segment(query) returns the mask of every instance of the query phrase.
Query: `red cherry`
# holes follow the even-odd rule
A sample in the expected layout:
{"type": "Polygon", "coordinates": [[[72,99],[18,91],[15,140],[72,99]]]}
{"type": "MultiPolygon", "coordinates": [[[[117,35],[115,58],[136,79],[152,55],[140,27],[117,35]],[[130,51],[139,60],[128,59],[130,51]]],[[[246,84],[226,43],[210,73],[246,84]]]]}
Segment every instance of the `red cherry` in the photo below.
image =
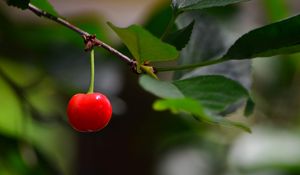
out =
{"type": "Polygon", "coordinates": [[[102,129],[107,125],[111,118],[112,112],[112,108],[110,103],[107,97],[104,95],[100,93],[95,93],[85,94],[79,93],[81,94],[75,94],[71,99],[69,102],[67,109],[67,113],[69,122],[74,129],[80,132],[94,132],[98,131],[102,129]]]}

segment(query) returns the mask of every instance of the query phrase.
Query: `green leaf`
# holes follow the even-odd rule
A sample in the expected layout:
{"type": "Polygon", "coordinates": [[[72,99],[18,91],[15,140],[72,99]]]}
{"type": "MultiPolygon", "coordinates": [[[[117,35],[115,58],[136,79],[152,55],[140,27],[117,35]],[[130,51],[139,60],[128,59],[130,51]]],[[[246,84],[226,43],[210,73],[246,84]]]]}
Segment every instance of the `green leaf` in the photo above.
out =
{"type": "Polygon", "coordinates": [[[219,113],[223,112],[230,106],[243,100],[249,97],[248,91],[241,85],[235,81],[219,75],[198,76],[196,77],[187,79],[175,81],[173,83],[164,81],[157,80],[148,76],[144,75],[140,79],[139,83],[145,90],[159,97],[164,98],[182,98],[184,97],[194,99],[200,102],[206,110],[208,110],[214,113],[219,113]]]}
{"type": "Polygon", "coordinates": [[[53,15],[57,16],[58,14],[52,5],[48,0],[30,0],[30,3],[47,12],[53,15]]]}
{"type": "MultiPolygon", "coordinates": [[[[36,77],[32,74],[36,74],[39,72],[33,73],[36,71],[28,70],[32,67],[27,67],[27,65],[23,65],[24,67],[17,61],[15,64],[3,62],[3,58],[0,58],[1,65],[10,66],[0,74],[0,97],[6,100],[0,100],[0,135],[4,135],[13,138],[21,139],[27,143],[31,143],[35,146],[41,149],[42,153],[49,158],[54,165],[62,169],[64,174],[69,174],[67,168],[71,160],[74,150],[64,144],[61,143],[62,138],[69,143],[74,143],[71,132],[66,128],[60,124],[56,123],[42,124],[35,120],[33,118],[34,113],[38,112],[42,115],[47,115],[47,117],[56,117],[60,111],[61,113],[61,107],[60,100],[55,98],[55,88],[54,84],[50,83],[48,78],[46,78],[46,82],[42,84],[37,84],[31,88],[23,89],[26,97],[22,97],[10,84],[5,77],[10,79],[21,85],[29,85],[26,83],[33,82],[28,80],[36,77]],[[29,103],[36,108],[33,110],[29,110],[29,103]],[[24,72],[29,72],[30,77],[24,76],[24,72]],[[22,73],[23,76],[17,76],[14,74],[22,73]],[[21,78],[26,79],[26,81],[17,80],[21,78]],[[24,70],[19,72],[17,69],[24,70]],[[49,100],[43,100],[45,99],[51,99],[49,100]]],[[[11,61],[12,59],[6,59],[11,61]]]]}
{"type": "Polygon", "coordinates": [[[154,79],[149,76],[145,75],[142,75],[139,80],[139,84],[147,91],[159,97],[164,98],[182,98],[184,97],[182,93],[178,90],[178,88],[171,83],[154,79]]]}
{"type": "Polygon", "coordinates": [[[216,116],[212,116],[206,112],[204,106],[201,105],[198,101],[188,98],[184,98],[182,99],[174,99],[158,100],[154,103],[153,108],[158,111],[169,110],[170,110],[174,113],[182,112],[190,114],[197,118],[200,121],[207,122],[211,124],[215,124],[232,127],[236,127],[242,129],[247,132],[251,133],[251,129],[245,125],[241,123],[228,120],[222,117],[216,116]]]}
{"type": "Polygon", "coordinates": [[[202,119],[206,121],[207,120],[209,120],[209,118],[205,112],[204,108],[198,101],[188,98],[181,98],[179,99],[170,99],[158,100],[153,104],[153,108],[158,111],[171,110],[173,113],[186,112],[196,115],[202,119]]]}
{"type": "Polygon", "coordinates": [[[167,27],[169,22],[172,17],[173,12],[171,7],[169,6],[167,6],[152,12],[154,13],[149,15],[150,17],[146,22],[144,26],[147,30],[155,36],[157,37],[161,37],[163,35],[164,31],[167,27]]]}
{"type": "Polygon", "coordinates": [[[30,0],[6,0],[7,4],[10,6],[12,6],[23,9],[23,10],[27,9],[30,2],[30,0]]]}
{"type": "Polygon", "coordinates": [[[195,22],[196,21],[192,21],[190,24],[183,28],[175,32],[170,34],[165,40],[168,43],[176,47],[176,49],[180,51],[182,49],[186,46],[190,39],[193,29],[195,22]]]}
{"type": "Polygon", "coordinates": [[[127,28],[121,28],[117,27],[110,23],[107,24],[117,33],[117,34],[122,40],[123,42],[128,48],[131,53],[140,65],[144,63],[146,61],[164,61],[173,60],[177,58],[178,57],[178,53],[175,47],[168,44],[164,43],[146,30],[141,27],[137,25],[132,25],[127,28]]]}
{"type": "Polygon", "coordinates": [[[244,112],[244,115],[247,117],[251,115],[252,114],[253,114],[255,106],[255,104],[251,98],[248,98],[244,112]]]}
{"type": "Polygon", "coordinates": [[[248,0],[172,0],[172,6],[174,10],[178,11],[182,11],[195,10],[207,8],[224,6],[240,2],[250,1],[248,0]]]}
{"type": "Polygon", "coordinates": [[[251,133],[252,132],[250,128],[246,125],[242,123],[229,120],[225,119],[227,118],[220,117],[217,117],[213,118],[213,123],[218,124],[224,126],[232,127],[233,126],[241,129],[249,133],[251,133]]]}
{"type": "Polygon", "coordinates": [[[192,98],[197,100],[206,108],[211,111],[215,113],[219,113],[224,111],[231,105],[239,102],[243,99],[249,97],[248,91],[241,85],[237,82],[233,80],[223,77],[225,76],[214,75],[210,75],[206,76],[200,76],[188,79],[181,80],[173,82],[176,87],[183,93],[185,97],[192,98]]]}
{"type": "Polygon", "coordinates": [[[177,81],[173,84],[169,82],[160,81],[150,77],[150,76],[145,75],[140,77],[140,85],[147,91],[157,96],[166,99],[157,101],[153,104],[153,108],[158,111],[170,110],[174,113],[184,112],[192,115],[198,120],[206,122],[213,124],[218,124],[228,126],[234,126],[250,132],[250,129],[246,126],[240,123],[227,120],[213,112],[222,112],[226,107],[231,105],[236,102],[248,96],[248,92],[240,85],[234,81],[221,76],[205,76],[193,78],[185,80],[177,81]]]}
{"type": "Polygon", "coordinates": [[[282,21],[275,23],[253,30],[239,38],[223,57],[223,59],[233,60],[244,59],[248,59],[258,57],[266,57],[285,54],[289,54],[293,53],[300,52],[300,15],[295,16],[282,21]]]}
{"type": "Polygon", "coordinates": [[[7,135],[11,137],[13,136],[20,135],[21,132],[22,134],[22,121],[24,120],[22,114],[23,113],[21,104],[17,96],[12,89],[5,81],[2,77],[1,75],[0,78],[0,87],[1,91],[0,92],[1,98],[6,99],[5,101],[3,100],[0,101],[0,111],[1,109],[0,118],[0,133],[7,135]]]}
{"type": "MultiPolygon", "coordinates": [[[[178,65],[182,65],[195,64],[214,58],[218,58],[226,51],[222,33],[221,28],[216,21],[216,20],[208,16],[201,14],[198,12],[187,12],[182,14],[178,17],[176,21],[176,25],[180,28],[182,28],[187,25],[194,21],[196,22],[193,27],[193,31],[189,41],[185,48],[181,50],[179,59],[178,60],[178,65]]],[[[182,77],[186,73],[190,71],[176,71],[174,75],[174,79],[178,79],[182,77]]]]}

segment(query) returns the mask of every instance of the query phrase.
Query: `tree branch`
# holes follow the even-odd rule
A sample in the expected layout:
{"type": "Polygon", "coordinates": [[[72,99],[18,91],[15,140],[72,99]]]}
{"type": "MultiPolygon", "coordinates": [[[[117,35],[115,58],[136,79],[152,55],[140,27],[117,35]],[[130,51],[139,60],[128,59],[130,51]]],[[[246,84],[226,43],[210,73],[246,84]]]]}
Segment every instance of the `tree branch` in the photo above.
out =
{"type": "Polygon", "coordinates": [[[109,52],[113,54],[123,61],[125,62],[132,67],[136,66],[135,65],[135,61],[131,59],[117,50],[112,47],[111,46],[96,38],[96,36],[92,35],[85,31],[81,29],[67,21],[59,17],[53,15],[47,12],[42,10],[35,6],[29,3],[28,9],[38,16],[40,17],[44,17],[60,24],[68,28],[81,35],[84,39],[86,46],[85,50],[90,50],[95,46],[101,47],[105,49],[109,52]]]}
{"type": "MultiPolygon", "coordinates": [[[[62,25],[72,30],[82,36],[84,40],[85,44],[85,50],[88,51],[92,49],[96,46],[99,47],[103,48],[109,52],[116,56],[121,60],[127,63],[130,67],[132,71],[138,74],[140,74],[137,70],[137,63],[135,60],[131,59],[109,45],[98,39],[97,39],[95,35],[92,35],[85,31],[72,24],[64,19],[61,18],[44,11],[33,5],[29,3],[28,8],[31,11],[35,14],[40,17],[44,17],[62,25]]],[[[151,66],[155,75],[157,72],[172,71],[181,70],[192,69],[209,65],[216,64],[226,61],[228,61],[224,59],[218,59],[220,60],[215,60],[189,65],[183,65],[172,67],[166,67],[156,68],[151,66]]],[[[173,16],[169,25],[166,31],[162,37],[163,39],[169,33],[174,22],[178,14],[173,14],[173,16]]],[[[144,72],[142,73],[146,73],[148,72],[144,72]]]]}

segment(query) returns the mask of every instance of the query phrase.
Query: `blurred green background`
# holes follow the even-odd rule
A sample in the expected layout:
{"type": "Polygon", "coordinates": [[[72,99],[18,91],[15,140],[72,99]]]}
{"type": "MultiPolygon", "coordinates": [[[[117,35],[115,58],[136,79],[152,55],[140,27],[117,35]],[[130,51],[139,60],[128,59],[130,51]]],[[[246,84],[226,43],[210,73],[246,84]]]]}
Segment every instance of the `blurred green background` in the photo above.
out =
{"type": "MultiPolygon", "coordinates": [[[[108,95],[112,103],[114,112],[111,122],[103,131],[96,133],[77,133],[67,123],[65,110],[69,99],[75,93],[87,91],[89,80],[89,54],[84,52],[82,39],[71,31],[53,22],[38,17],[31,13],[7,6],[4,1],[0,1],[0,175],[115,175],[119,174],[130,175],[300,175],[300,92],[300,54],[263,59],[255,59],[252,63],[251,77],[241,77],[247,79],[252,78],[252,94],[257,104],[254,114],[249,118],[242,118],[242,109],[229,116],[232,120],[241,120],[248,123],[254,131],[251,135],[237,129],[220,127],[199,123],[189,117],[171,114],[167,112],[154,112],[151,107],[155,97],[142,90],[138,84],[138,76],[132,73],[127,66],[112,55],[101,49],[96,49],[96,79],[95,89],[108,95]]],[[[161,35],[170,17],[171,13],[168,0],[100,0],[86,1],[72,0],[58,1],[51,1],[58,13],[83,29],[107,42],[127,54],[129,54],[105,23],[109,21],[119,26],[126,26],[135,23],[143,25],[155,35],[161,35]]],[[[252,29],[300,13],[300,4],[298,0],[253,0],[249,2],[227,7],[194,12],[208,17],[210,25],[215,25],[221,34],[225,49],[241,35],[252,29]]],[[[159,75],[163,79],[171,78],[170,72],[159,75]]],[[[214,42],[206,38],[202,44],[214,42]]],[[[208,32],[211,28],[203,28],[208,32]]]]}

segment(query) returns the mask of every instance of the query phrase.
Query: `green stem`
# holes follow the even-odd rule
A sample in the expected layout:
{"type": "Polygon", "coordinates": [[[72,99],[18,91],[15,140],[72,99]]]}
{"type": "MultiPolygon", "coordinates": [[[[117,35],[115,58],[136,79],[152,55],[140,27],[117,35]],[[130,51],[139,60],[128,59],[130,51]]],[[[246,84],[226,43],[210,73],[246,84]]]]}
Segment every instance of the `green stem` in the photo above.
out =
{"type": "Polygon", "coordinates": [[[90,53],[90,63],[91,67],[90,76],[90,84],[89,88],[88,93],[89,94],[94,92],[94,75],[95,77],[94,72],[95,72],[94,68],[95,70],[94,65],[94,49],[92,49],[90,53]]]}
{"type": "Polygon", "coordinates": [[[186,65],[177,66],[171,67],[159,67],[155,69],[159,72],[173,71],[182,70],[193,69],[201,67],[203,67],[216,64],[221,63],[229,60],[223,58],[221,59],[217,59],[204,62],[196,64],[186,65]]]}

